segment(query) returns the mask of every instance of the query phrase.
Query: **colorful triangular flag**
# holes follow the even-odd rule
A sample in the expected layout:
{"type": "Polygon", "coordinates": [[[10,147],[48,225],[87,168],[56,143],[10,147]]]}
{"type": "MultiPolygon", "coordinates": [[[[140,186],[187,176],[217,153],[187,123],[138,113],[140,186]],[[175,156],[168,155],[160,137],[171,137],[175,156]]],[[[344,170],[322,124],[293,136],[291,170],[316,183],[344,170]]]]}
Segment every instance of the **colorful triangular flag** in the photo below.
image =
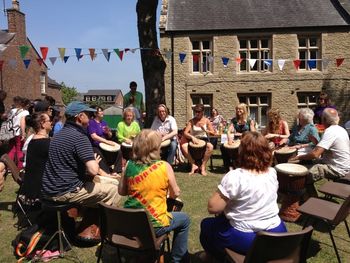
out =
{"type": "Polygon", "coordinates": [[[135,48],[134,49],[130,49],[131,52],[134,53],[136,53],[134,52],[138,49],[135,48]]]}
{"type": "Polygon", "coordinates": [[[117,54],[121,61],[123,60],[124,51],[122,49],[121,52],[120,50],[118,54],[117,54]]]}
{"type": "Polygon", "coordinates": [[[49,59],[52,65],[54,65],[57,59],[57,57],[50,57],[49,59]]]}
{"type": "Polygon", "coordinates": [[[64,56],[63,60],[65,64],[68,60],[70,58],[68,57],[70,56],[64,56]]]}
{"type": "Polygon", "coordinates": [[[266,59],[262,62],[264,62],[264,64],[270,68],[272,65],[272,60],[270,59],[266,59]]]}
{"type": "Polygon", "coordinates": [[[230,59],[226,57],[222,57],[222,60],[224,67],[227,67],[229,60],[230,59]]]}
{"type": "Polygon", "coordinates": [[[58,48],[60,56],[62,61],[64,60],[66,48],[58,48]]]}
{"type": "Polygon", "coordinates": [[[213,63],[214,59],[212,55],[209,55],[208,57],[208,61],[210,64],[213,63]]]}
{"type": "Polygon", "coordinates": [[[40,47],[41,52],[42,56],[42,59],[45,60],[46,60],[48,52],[48,47],[40,47]]]}
{"type": "Polygon", "coordinates": [[[23,60],[23,61],[26,68],[27,70],[31,61],[30,59],[27,59],[23,60]]]}
{"type": "Polygon", "coordinates": [[[294,62],[293,63],[296,70],[298,70],[300,66],[301,62],[301,60],[297,59],[292,61],[294,62]]]}
{"type": "Polygon", "coordinates": [[[39,66],[43,66],[42,65],[44,61],[42,58],[38,58],[36,59],[39,65],[39,66]]]}
{"type": "Polygon", "coordinates": [[[112,53],[107,50],[109,49],[102,49],[102,52],[107,61],[109,62],[110,58],[110,54],[112,53]]]}
{"type": "Polygon", "coordinates": [[[179,53],[179,57],[181,65],[184,61],[186,56],[186,54],[185,53],[179,53]]]}
{"type": "Polygon", "coordinates": [[[19,47],[22,60],[23,59],[24,59],[29,50],[29,46],[25,45],[23,45],[19,47]]]}
{"type": "Polygon", "coordinates": [[[249,59],[249,64],[251,69],[254,68],[254,67],[256,63],[257,59],[249,59]]]}
{"type": "Polygon", "coordinates": [[[242,58],[236,58],[236,63],[240,64],[243,60],[242,58]]]}
{"type": "Polygon", "coordinates": [[[95,58],[95,48],[89,48],[89,51],[92,62],[95,58]]]}
{"type": "Polygon", "coordinates": [[[322,59],[322,68],[323,70],[327,70],[328,66],[330,62],[330,59],[326,58],[324,59],[322,59]]]}
{"type": "Polygon", "coordinates": [[[285,60],[283,59],[279,59],[277,62],[278,66],[281,72],[283,69],[285,64],[285,60]]]}
{"type": "Polygon", "coordinates": [[[337,58],[336,61],[336,66],[339,67],[341,66],[344,61],[344,58],[337,58]]]}
{"type": "Polygon", "coordinates": [[[125,48],[124,51],[126,54],[129,50],[130,52],[130,48],[125,48]]]}
{"type": "Polygon", "coordinates": [[[316,60],[314,59],[310,59],[312,60],[307,60],[307,64],[310,70],[311,69],[316,69],[316,60]]]}
{"type": "Polygon", "coordinates": [[[81,55],[82,49],[80,48],[74,48],[77,59],[79,61],[82,56],[81,55]]]}

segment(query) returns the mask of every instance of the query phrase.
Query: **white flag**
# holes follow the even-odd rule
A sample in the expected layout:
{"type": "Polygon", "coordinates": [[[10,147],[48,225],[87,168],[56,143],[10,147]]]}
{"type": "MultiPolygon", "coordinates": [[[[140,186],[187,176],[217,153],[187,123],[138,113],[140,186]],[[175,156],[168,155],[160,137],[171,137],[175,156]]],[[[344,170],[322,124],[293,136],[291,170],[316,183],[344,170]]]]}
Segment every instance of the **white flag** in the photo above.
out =
{"type": "Polygon", "coordinates": [[[325,58],[327,59],[322,59],[322,68],[323,70],[327,70],[328,66],[330,62],[330,59],[325,58]]]}
{"type": "Polygon", "coordinates": [[[282,71],[285,64],[285,60],[283,59],[279,59],[278,62],[279,69],[282,71]]]}
{"type": "Polygon", "coordinates": [[[254,68],[254,67],[256,63],[257,59],[249,59],[249,62],[250,68],[254,68]]]}

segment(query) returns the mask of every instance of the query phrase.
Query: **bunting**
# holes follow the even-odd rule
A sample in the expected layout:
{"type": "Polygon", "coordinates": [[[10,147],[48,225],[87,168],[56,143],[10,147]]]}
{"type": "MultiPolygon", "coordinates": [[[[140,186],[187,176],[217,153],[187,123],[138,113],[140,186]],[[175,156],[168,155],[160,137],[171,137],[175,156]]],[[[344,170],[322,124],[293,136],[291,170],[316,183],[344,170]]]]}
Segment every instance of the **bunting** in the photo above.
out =
{"type": "Polygon", "coordinates": [[[107,61],[109,62],[110,58],[110,54],[112,53],[107,50],[109,49],[102,49],[102,52],[107,61]]]}
{"type": "Polygon", "coordinates": [[[284,59],[280,59],[277,61],[278,65],[278,66],[281,72],[283,69],[285,64],[285,60],[284,59]]]}
{"type": "Polygon", "coordinates": [[[82,49],[80,48],[75,48],[75,50],[74,48],[75,52],[78,62],[81,58],[83,56],[81,55],[82,49]]]}
{"type": "Polygon", "coordinates": [[[184,61],[186,56],[186,54],[185,53],[179,53],[179,57],[181,65],[184,61]]]}
{"type": "Polygon", "coordinates": [[[23,61],[24,64],[26,68],[27,70],[29,66],[31,62],[32,61],[28,59],[26,59],[24,60],[23,61]]]}
{"type": "Polygon", "coordinates": [[[300,66],[301,62],[301,60],[297,59],[292,61],[294,62],[293,63],[296,70],[298,70],[300,66]]]}
{"type": "Polygon", "coordinates": [[[249,59],[249,64],[251,69],[253,69],[256,63],[257,59],[249,59]]]}
{"type": "Polygon", "coordinates": [[[222,57],[222,60],[224,67],[227,67],[229,60],[230,59],[226,57],[222,57]]]}
{"type": "Polygon", "coordinates": [[[24,59],[30,48],[29,47],[29,46],[24,45],[19,47],[21,58],[24,59]]]}
{"type": "Polygon", "coordinates": [[[42,59],[45,60],[46,60],[48,52],[48,47],[40,47],[40,50],[42,55],[42,59]]]}
{"type": "Polygon", "coordinates": [[[89,51],[92,62],[94,60],[96,55],[95,54],[95,49],[93,48],[89,48],[89,51]]]}
{"type": "Polygon", "coordinates": [[[57,59],[57,57],[50,57],[49,59],[52,65],[54,65],[57,59]]]}
{"type": "Polygon", "coordinates": [[[341,66],[344,61],[344,58],[337,58],[336,61],[336,66],[339,67],[341,66]]]}
{"type": "Polygon", "coordinates": [[[309,68],[310,69],[316,69],[316,60],[312,59],[314,60],[309,60],[308,59],[307,64],[309,68]]]}
{"type": "Polygon", "coordinates": [[[66,48],[58,48],[61,59],[63,61],[65,56],[66,48]]]}
{"type": "Polygon", "coordinates": [[[39,66],[43,66],[42,65],[44,61],[42,58],[38,58],[36,59],[39,65],[39,66]]]}

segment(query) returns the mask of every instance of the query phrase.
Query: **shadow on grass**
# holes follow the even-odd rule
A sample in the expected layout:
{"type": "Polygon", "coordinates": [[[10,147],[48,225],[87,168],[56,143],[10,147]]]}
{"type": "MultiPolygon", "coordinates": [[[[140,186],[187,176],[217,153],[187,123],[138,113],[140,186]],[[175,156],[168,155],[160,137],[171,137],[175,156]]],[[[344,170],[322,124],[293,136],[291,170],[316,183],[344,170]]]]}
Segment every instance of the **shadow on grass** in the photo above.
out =
{"type": "Polygon", "coordinates": [[[5,211],[10,211],[11,213],[12,209],[12,208],[14,204],[14,202],[0,202],[0,210],[5,211]]]}

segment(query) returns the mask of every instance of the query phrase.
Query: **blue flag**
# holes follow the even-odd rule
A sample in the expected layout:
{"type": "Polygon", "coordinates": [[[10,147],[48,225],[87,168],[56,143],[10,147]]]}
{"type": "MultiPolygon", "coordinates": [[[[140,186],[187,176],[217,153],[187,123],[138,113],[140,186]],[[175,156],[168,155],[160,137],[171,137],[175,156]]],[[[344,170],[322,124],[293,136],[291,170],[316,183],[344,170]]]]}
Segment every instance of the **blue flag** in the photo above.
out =
{"type": "Polygon", "coordinates": [[[224,67],[227,67],[228,61],[229,63],[229,58],[225,57],[222,57],[222,60],[224,67]]]}
{"type": "Polygon", "coordinates": [[[183,63],[186,56],[186,54],[184,53],[179,53],[179,56],[181,64],[183,63]]]}

